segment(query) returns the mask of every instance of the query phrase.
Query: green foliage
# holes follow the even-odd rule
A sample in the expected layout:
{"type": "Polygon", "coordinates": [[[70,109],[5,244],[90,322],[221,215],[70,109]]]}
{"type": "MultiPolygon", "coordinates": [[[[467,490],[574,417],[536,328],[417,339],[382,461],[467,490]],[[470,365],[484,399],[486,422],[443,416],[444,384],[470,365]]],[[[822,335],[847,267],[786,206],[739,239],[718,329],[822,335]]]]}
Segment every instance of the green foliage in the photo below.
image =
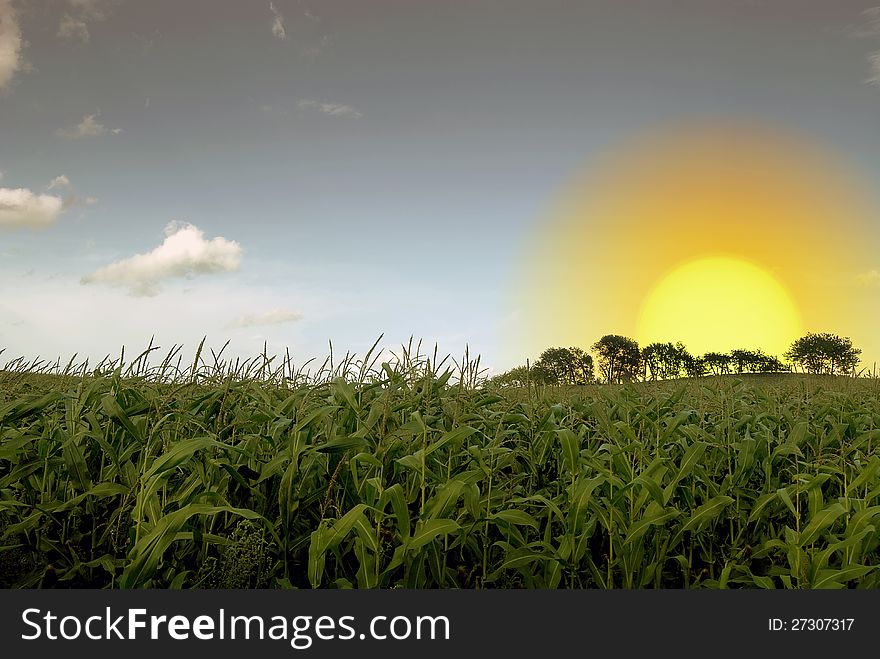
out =
{"type": "Polygon", "coordinates": [[[170,383],[122,373],[45,376],[0,372],[0,570],[4,585],[16,587],[311,587],[408,588],[880,587],[880,392],[876,380],[829,380],[802,376],[706,379],[534,392],[468,384],[470,379],[436,371],[436,359],[389,364],[363,378],[361,369],[311,382],[190,373],[170,383]]]}
{"type": "Polygon", "coordinates": [[[527,387],[530,383],[539,385],[548,384],[544,381],[542,372],[534,372],[527,366],[523,365],[512,368],[491,378],[491,383],[500,387],[527,387]]]}
{"type": "Polygon", "coordinates": [[[492,378],[492,383],[499,386],[518,386],[523,387],[531,384],[540,385],[568,385],[572,386],[590,384],[594,382],[594,370],[592,356],[579,347],[565,347],[549,348],[542,352],[538,360],[530,366],[521,366],[511,369],[492,378]]]}
{"type": "Polygon", "coordinates": [[[583,350],[577,347],[563,348],[547,348],[534,365],[533,370],[537,376],[544,384],[569,385],[582,385],[592,383],[594,379],[592,357],[583,350]]]}

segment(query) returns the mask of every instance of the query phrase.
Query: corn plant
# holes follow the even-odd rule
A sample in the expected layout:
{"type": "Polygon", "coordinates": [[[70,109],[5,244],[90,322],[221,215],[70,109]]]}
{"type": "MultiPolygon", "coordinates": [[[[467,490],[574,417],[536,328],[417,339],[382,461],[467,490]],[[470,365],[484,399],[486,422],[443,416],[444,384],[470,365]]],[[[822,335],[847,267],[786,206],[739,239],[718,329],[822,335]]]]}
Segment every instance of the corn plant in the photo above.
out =
{"type": "Polygon", "coordinates": [[[5,587],[552,588],[874,588],[880,586],[880,390],[875,380],[803,376],[723,377],[618,386],[494,388],[482,376],[478,358],[440,359],[409,343],[394,360],[379,362],[373,349],[364,357],[330,355],[322,365],[294,366],[289,355],[234,361],[200,345],[192,362],[175,346],[157,363],[153,344],[129,363],[123,353],[98,364],[13,360],[0,371],[0,580],[5,587]]]}

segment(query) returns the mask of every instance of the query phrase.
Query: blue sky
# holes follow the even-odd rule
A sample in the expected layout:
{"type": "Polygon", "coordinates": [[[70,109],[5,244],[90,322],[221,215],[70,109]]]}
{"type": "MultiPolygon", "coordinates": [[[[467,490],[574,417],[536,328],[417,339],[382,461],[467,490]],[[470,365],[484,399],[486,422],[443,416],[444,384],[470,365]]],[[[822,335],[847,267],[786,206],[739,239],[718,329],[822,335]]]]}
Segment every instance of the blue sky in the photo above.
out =
{"type": "Polygon", "coordinates": [[[382,332],[389,348],[413,336],[458,356],[467,344],[496,370],[533,356],[501,348],[522,315],[513,291],[531,236],[571,177],[596,156],[643,131],[690,118],[754,118],[800,130],[842,153],[870,179],[880,175],[880,57],[880,11],[869,2],[652,1],[552,2],[244,1],[0,0],[0,172],[0,330],[7,356],[102,356],[124,345],[136,352],[155,334],[159,344],[195,346],[204,334],[215,347],[231,339],[230,354],[253,355],[268,341],[270,352],[289,348],[298,361],[325,354],[330,339],[336,350],[364,351],[382,332]],[[178,246],[164,242],[178,231],[178,246]]]}

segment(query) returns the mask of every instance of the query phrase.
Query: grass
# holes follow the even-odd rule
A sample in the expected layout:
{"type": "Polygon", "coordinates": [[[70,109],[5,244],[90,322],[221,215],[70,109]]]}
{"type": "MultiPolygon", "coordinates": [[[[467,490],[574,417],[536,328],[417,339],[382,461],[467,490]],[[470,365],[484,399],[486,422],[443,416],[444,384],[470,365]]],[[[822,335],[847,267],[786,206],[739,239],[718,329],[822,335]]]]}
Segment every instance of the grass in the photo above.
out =
{"type": "Polygon", "coordinates": [[[174,348],[158,365],[149,366],[153,346],[125,367],[124,355],[96,366],[10,362],[0,374],[0,586],[15,587],[658,588],[875,588],[880,586],[880,387],[876,380],[798,376],[710,378],[619,386],[498,390],[481,380],[479,362],[466,356],[450,365],[409,345],[393,365],[333,356],[312,372],[263,355],[249,362],[232,362],[213,352],[184,366],[174,348]]]}

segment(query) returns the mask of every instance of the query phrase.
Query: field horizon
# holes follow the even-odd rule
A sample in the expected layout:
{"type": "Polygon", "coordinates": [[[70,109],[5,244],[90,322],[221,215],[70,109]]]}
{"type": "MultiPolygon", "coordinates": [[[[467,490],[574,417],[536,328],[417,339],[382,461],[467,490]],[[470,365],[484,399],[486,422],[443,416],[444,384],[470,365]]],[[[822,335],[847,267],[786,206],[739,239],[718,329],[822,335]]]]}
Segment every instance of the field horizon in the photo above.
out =
{"type": "Polygon", "coordinates": [[[336,588],[775,588],[878,587],[880,467],[880,380],[796,374],[748,374],[607,385],[507,387],[472,378],[477,360],[454,383],[452,371],[434,371],[427,357],[371,369],[355,361],[337,363],[322,380],[256,379],[253,371],[197,374],[165,382],[123,372],[63,374],[0,372],[0,561],[5,587],[336,588]]]}
{"type": "MultiPolygon", "coordinates": [[[[384,0],[152,0],[0,0],[0,589],[880,589],[880,95],[880,1],[647,0],[407,2],[384,0]]],[[[842,630],[843,609],[817,609],[842,630]]]]}

